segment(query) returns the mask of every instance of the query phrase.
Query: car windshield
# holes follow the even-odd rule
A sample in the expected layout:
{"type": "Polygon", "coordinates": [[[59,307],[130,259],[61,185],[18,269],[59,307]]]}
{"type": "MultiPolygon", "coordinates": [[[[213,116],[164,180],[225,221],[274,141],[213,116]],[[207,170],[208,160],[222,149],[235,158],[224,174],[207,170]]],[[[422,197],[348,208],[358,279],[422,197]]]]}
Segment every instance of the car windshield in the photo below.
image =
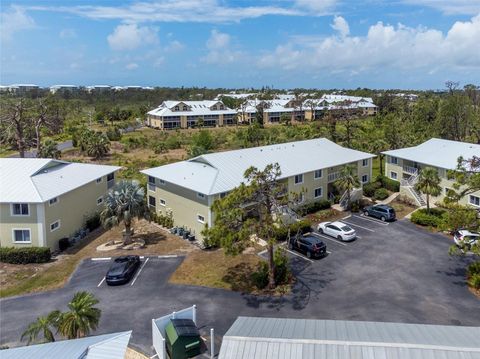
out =
{"type": "Polygon", "coordinates": [[[342,231],[347,232],[354,230],[350,227],[346,225],[341,227],[342,231]]]}
{"type": "Polygon", "coordinates": [[[395,212],[393,208],[389,208],[388,211],[390,213],[394,213],[395,212]]]}
{"type": "Polygon", "coordinates": [[[115,262],[118,263],[123,263],[128,261],[130,259],[127,257],[122,257],[115,259],[115,262]]]}

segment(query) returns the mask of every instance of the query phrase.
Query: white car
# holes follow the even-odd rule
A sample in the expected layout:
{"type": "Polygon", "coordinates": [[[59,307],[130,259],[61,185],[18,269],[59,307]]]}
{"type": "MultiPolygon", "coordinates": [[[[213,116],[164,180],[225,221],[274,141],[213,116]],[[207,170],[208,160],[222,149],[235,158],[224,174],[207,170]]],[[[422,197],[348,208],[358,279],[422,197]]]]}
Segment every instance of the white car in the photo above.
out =
{"type": "Polygon", "coordinates": [[[339,221],[333,222],[323,222],[319,224],[317,228],[319,232],[333,237],[339,240],[344,241],[353,241],[356,237],[356,231],[346,224],[339,221]]]}
{"type": "Polygon", "coordinates": [[[464,249],[470,250],[473,245],[475,245],[480,246],[480,235],[479,233],[471,232],[467,230],[459,230],[454,233],[454,237],[453,238],[458,247],[467,247],[464,249]]]}

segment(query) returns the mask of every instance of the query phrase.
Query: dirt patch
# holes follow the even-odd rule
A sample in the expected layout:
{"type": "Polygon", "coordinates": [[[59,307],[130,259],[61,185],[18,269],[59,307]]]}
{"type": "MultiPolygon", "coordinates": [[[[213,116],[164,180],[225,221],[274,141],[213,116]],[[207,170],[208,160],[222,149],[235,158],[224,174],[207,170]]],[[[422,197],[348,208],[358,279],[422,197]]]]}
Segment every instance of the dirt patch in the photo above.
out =
{"type": "Polygon", "coordinates": [[[315,213],[306,215],[306,218],[311,221],[312,224],[317,224],[321,222],[329,221],[330,222],[338,220],[342,218],[346,215],[346,213],[332,208],[328,208],[330,209],[321,210],[315,213]]]}
{"type": "Polygon", "coordinates": [[[398,198],[387,204],[395,209],[396,217],[398,219],[402,219],[407,215],[416,209],[418,207],[416,207],[412,205],[401,201],[398,198]]]}

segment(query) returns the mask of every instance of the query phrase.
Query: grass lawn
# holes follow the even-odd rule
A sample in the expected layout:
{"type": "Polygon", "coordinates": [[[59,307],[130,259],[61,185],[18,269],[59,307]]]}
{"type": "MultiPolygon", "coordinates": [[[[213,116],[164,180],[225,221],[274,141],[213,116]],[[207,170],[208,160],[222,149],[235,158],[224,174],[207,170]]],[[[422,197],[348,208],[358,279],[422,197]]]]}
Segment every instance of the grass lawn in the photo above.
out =
{"type": "Polygon", "coordinates": [[[128,251],[117,250],[105,252],[97,252],[96,247],[111,240],[121,238],[122,227],[117,227],[109,231],[97,230],[82,240],[80,244],[71,248],[48,263],[40,264],[16,265],[0,263],[0,297],[5,297],[59,288],[64,285],[80,261],[85,258],[126,255],[127,254],[149,255],[170,254],[182,254],[200,250],[179,238],[164,232],[155,225],[145,221],[141,221],[134,226],[136,235],[145,240],[146,247],[138,250],[128,251]]]}
{"type": "Polygon", "coordinates": [[[198,251],[191,253],[183,262],[169,280],[171,283],[212,287],[244,292],[254,292],[256,289],[251,279],[251,274],[256,270],[261,258],[255,254],[242,254],[235,256],[226,256],[221,248],[213,251],[198,251]]]}

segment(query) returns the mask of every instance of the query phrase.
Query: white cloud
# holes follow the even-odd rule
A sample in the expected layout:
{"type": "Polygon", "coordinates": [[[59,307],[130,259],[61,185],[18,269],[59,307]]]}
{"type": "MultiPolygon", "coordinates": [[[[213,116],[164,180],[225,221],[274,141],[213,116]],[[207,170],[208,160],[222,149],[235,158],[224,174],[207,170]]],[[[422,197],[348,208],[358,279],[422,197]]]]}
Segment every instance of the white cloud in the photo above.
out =
{"type": "Polygon", "coordinates": [[[212,30],[210,38],[208,39],[206,44],[208,49],[213,50],[223,49],[227,47],[229,45],[230,41],[230,35],[225,33],[222,33],[216,30],[212,30]]]}
{"type": "Polygon", "coordinates": [[[345,36],[349,35],[350,31],[349,26],[346,20],[341,16],[336,16],[335,15],[333,24],[331,26],[334,30],[338,31],[341,37],[345,37],[345,36]]]}
{"type": "Polygon", "coordinates": [[[65,28],[67,29],[62,29],[59,34],[60,38],[65,39],[69,39],[78,37],[75,30],[70,28],[65,28]]]}
{"type": "Polygon", "coordinates": [[[140,66],[136,63],[130,63],[128,64],[124,67],[128,70],[134,70],[138,68],[140,66]]]}
{"type": "Polygon", "coordinates": [[[337,4],[338,0],[295,0],[295,4],[300,8],[316,12],[316,13],[312,15],[323,15],[331,13],[334,9],[336,4],[337,4]]]}
{"type": "Polygon", "coordinates": [[[480,42],[480,14],[468,21],[457,21],[446,34],[436,29],[406,27],[401,24],[394,26],[380,22],[370,27],[366,36],[359,36],[297,37],[291,38],[287,43],[277,46],[273,52],[264,54],[258,61],[259,67],[270,68],[281,68],[287,70],[308,72],[312,74],[316,71],[333,73],[337,72],[376,73],[382,72],[386,74],[397,71],[409,73],[416,70],[421,70],[425,73],[445,69],[450,71],[462,69],[471,69],[480,70],[480,51],[478,51],[480,42]]]}
{"type": "Polygon", "coordinates": [[[36,27],[34,19],[27,14],[25,10],[19,7],[15,6],[11,6],[9,9],[0,13],[0,27],[1,39],[5,41],[7,40],[11,40],[14,33],[24,30],[32,29],[36,27]]]}
{"type": "Polygon", "coordinates": [[[230,44],[231,38],[229,34],[224,33],[217,31],[219,30],[212,30],[209,38],[206,43],[206,46],[208,50],[207,54],[202,60],[207,63],[212,64],[224,64],[234,62],[237,57],[241,55],[239,51],[235,51],[230,48],[230,44]]]}
{"type": "Polygon", "coordinates": [[[173,40],[165,47],[165,51],[170,52],[176,52],[184,49],[186,47],[181,42],[177,40],[173,40]]]}
{"type": "Polygon", "coordinates": [[[443,13],[450,15],[476,15],[480,13],[480,0],[401,0],[407,4],[411,4],[421,6],[426,6],[437,9],[443,13]]]}
{"type": "Polygon", "coordinates": [[[140,27],[136,24],[121,24],[115,28],[113,33],[107,36],[107,40],[111,49],[119,51],[126,50],[132,50],[144,45],[158,43],[157,29],[148,26],[140,27]]]}

